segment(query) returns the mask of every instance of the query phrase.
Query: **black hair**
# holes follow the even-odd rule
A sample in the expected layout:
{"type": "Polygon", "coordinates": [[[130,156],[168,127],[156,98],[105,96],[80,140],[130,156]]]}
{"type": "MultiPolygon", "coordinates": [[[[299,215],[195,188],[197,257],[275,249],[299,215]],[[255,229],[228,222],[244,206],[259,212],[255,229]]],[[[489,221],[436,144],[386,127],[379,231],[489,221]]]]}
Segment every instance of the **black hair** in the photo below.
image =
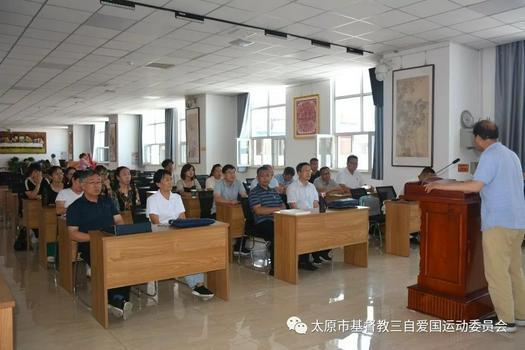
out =
{"type": "Polygon", "coordinates": [[[347,158],[347,165],[352,159],[356,159],[354,160],[358,161],[358,157],[355,155],[349,155],[347,158]]]}
{"type": "Polygon", "coordinates": [[[31,163],[28,167],[26,173],[26,177],[30,177],[34,171],[42,171],[42,168],[40,164],[38,163],[31,163]]]}
{"type": "Polygon", "coordinates": [[[310,166],[310,164],[306,162],[303,162],[299,163],[296,167],[296,169],[297,173],[301,172],[302,168],[307,165],[308,166],[310,166]]]}
{"type": "Polygon", "coordinates": [[[84,175],[85,171],[75,171],[75,172],[72,177],[72,180],[78,180],[84,178],[85,174],[84,175]]]}
{"type": "Polygon", "coordinates": [[[108,173],[108,170],[105,166],[101,165],[97,165],[94,170],[98,175],[100,175],[104,172],[108,173]]]}
{"type": "Polygon", "coordinates": [[[75,173],[73,177],[74,180],[76,178],[80,180],[80,182],[84,182],[87,178],[95,175],[100,176],[97,172],[91,169],[85,169],[87,170],[79,171],[75,172],[75,173]]]}
{"type": "Polygon", "coordinates": [[[174,164],[173,160],[168,158],[168,159],[163,160],[161,164],[162,167],[165,168],[169,165],[172,164],[174,164]]]}
{"type": "Polygon", "coordinates": [[[289,175],[294,176],[295,174],[295,169],[294,171],[293,167],[285,167],[284,171],[283,172],[283,176],[285,175],[289,175]]]}
{"type": "Polygon", "coordinates": [[[83,158],[86,154],[87,153],[82,153],[79,155],[79,159],[83,158]]]}
{"type": "Polygon", "coordinates": [[[422,169],[421,174],[430,174],[434,175],[436,174],[433,168],[427,166],[422,169]]]}
{"type": "Polygon", "coordinates": [[[485,140],[489,139],[493,140],[497,140],[499,136],[499,131],[497,125],[493,122],[489,120],[480,120],[475,124],[473,128],[473,132],[474,136],[478,136],[482,139],[485,140]]]}
{"type": "Polygon", "coordinates": [[[171,173],[168,171],[164,169],[158,169],[154,174],[153,178],[153,182],[156,184],[160,183],[162,181],[163,177],[168,175],[171,176],[171,173]]]}
{"type": "Polygon", "coordinates": [[[213,172],[214,172],[216,168],[221,167],[221,164],[218,163],[213,165],[209,176],[211,177],[213,176],[213,172]]]}
{"type": "Polygon", "coordinates": [[[74,167],[67,167],[65,171],[64,170],[64,174],[67,174],[70,170],[74,170],[76,173],[77,169],[74,167]]]}
{"type": "Polygon", "coordinates": [[[328,169],[329,170],[331,169],[327,166],[324,166],[320,168],[319,171],[321,174],[324,170],[328,169]]]}
{"type": "Polygon", "coordinates": [[[319,161],[316,157],[312,157],[314,158],[311,158],[309,162],[311,163],[313,161],[319,161]]]}
{"type": "Polygon", "coordinates": [[[56,156],[53,152],[51,155],[51,158],[55,158],[56,156]]]}
{"type": "Polygon", "coordinates": [[[266,171],[270,171],[270,169],[265,165],[262,166],[257,169],[257,176],[259,176],[261,172],[266,171]]]}
{"type": "Polygon", "coordinates": [[[226,164],[222,169],[222,173],[225,175],[228,170],[236,170],[235,166],[234,166],[230,164],[226,164]]]}
{"type": "Polygon", "coordinates": [[[60,169],[61,171],[61,167],[59,166],[53,166],[48,169],[48,175],[52,176],[56,171],[60,169]]]}
{"type": "Polygon", "coordinates": [[[115,178],[120,177],[120,175],[121,171],[122,171],[126,169],[130,170],[129,169],[129,168],[125,166],[121,166],[117,167],[114,174],[115,174],[115,178]]]}
{"type": "MultiPolygon", "coordinates": [[[[183,180],[185,180],[185,173],[191,169],[193,168],[193,169],[195,173],[195,169],[194,166],[188,163],[184,165],[181,170],[180,177],[183,180]]],[[[195,177],[196,175],[194,173],[194,178],[193,176],[192,180],[196,178],[195,177]]]]}

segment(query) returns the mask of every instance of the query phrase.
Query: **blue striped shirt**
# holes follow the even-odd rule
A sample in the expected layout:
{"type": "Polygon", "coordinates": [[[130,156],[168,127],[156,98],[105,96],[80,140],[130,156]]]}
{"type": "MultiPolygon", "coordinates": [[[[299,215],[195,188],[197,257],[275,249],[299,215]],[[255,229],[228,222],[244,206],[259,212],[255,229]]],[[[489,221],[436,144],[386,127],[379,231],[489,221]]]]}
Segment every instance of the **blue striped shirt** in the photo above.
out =
{"type": "MultiPolygon", "coordinates": [[[[262,188],[259,184],[249,192],[249,201],[250,209],[257,205],[261,205],[263,207],[281,207],[283,204],[282,200],[279,194],[274,189],[270,188],[266,189],[262,188]]],[[[256,215],[254,212],[254,219],[256,224],[265,221],[269,220],[273,220],[273,214],[265,215],[256,215]]]]}

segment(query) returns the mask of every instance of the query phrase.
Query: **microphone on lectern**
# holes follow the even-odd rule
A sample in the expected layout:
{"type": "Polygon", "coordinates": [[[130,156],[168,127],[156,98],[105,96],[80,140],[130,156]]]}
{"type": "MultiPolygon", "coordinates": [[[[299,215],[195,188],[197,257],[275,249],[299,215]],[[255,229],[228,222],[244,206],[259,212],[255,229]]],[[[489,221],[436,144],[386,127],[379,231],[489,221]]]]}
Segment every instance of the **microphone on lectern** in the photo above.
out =
{"type": "Polygon", "coordinates": [[[459,162],[460,160],[460,158],[457,158],[449,164],[442,168],[437,171],[436,172],[436,176],[453,165],[459,162]]]}

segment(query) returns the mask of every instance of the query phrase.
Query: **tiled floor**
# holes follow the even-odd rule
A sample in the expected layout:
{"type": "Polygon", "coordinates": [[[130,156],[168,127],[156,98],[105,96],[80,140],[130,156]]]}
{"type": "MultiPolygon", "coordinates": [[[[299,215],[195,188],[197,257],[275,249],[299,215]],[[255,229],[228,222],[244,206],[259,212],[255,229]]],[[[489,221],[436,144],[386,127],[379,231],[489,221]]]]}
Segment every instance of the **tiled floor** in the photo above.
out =
{"type": "Polygon", "coordinates": [[[416,246],[412,246],[410,258],[379,254],[378,248],[370,247],[369,267],[365,269],[342,264],[341,251],[336,251],[333,264],[325,264],[316,272],[301,271],[299,285],[290,285],[263,274],[235,264],[231,264],[231,300],[226,302],[216,298],[209,301],[202,301],[192,295],[187,287],[173,281],[161,281],[158,301],[146,298],[134,298],[135,312],[130,320],[111,319],[109,330],[102,329],[85,307],[56,285],[56,273],[51,270],[46,271],[39,266],[36,253],[16,252],[12,249],[13,231],[2,229],[0,233],[0,272],[11,288],[16,299],[15,326],[16,349],[75,349],[148,349],[340,349],[525,349],[525,328],[520,328],[516,334],[486,333],[394,332],[396,321],[423,320],[428,324],[430,317],[406,309],[407,297],[406,286],[415,283],[418,270],[419,254],[416,246]],[[375,320],[377,326],[382,321],[390,321],[389,328],[392,332],[384,332],[349,329],[352,320],[375,320]],[[304,335],[288,330],[286,323],[290,316],[298,316],[309,328],[304,335]],[[316,319],[320,329],[335,323],[335,332],[314,332],[316,319]]]}

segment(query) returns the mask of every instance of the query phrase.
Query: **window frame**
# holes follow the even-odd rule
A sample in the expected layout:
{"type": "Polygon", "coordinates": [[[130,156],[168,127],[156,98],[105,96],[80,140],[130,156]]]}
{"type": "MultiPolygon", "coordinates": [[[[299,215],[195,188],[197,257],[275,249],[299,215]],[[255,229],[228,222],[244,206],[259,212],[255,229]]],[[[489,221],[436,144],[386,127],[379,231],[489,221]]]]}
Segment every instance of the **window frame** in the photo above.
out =
{"type": "Polygon", "coordinates": [[[165,156],[165,147],[166,143],[165,136],[165,129],[166,125],[165,116],[162,122],[158,121],[150,122],[147,121],[148,117],[143,114],[142,121],[143,125],[142,126],[142,131],[144,135],[147,129],[153,129],[154,135],[154,139],[157,140],[156,127],[159,125],[164,125],[164,133],[163,137],[164,141],[163,143],[156,142],[152,143],[142,143],[142,147],[143,163],[145,165],[160,165],[163,160],[164,160],[165,156]],[[151,150],[155,146],[159,146],[159,163],[155,163],[151,162],[151,150]],[[161,154],[161,149],[164,148],[164,155],[161,154]],[[148,150],[149,152],[148,156],[146,156],[148,150]],[[149,162],[146,160],[149,158],[149,162]]]}

